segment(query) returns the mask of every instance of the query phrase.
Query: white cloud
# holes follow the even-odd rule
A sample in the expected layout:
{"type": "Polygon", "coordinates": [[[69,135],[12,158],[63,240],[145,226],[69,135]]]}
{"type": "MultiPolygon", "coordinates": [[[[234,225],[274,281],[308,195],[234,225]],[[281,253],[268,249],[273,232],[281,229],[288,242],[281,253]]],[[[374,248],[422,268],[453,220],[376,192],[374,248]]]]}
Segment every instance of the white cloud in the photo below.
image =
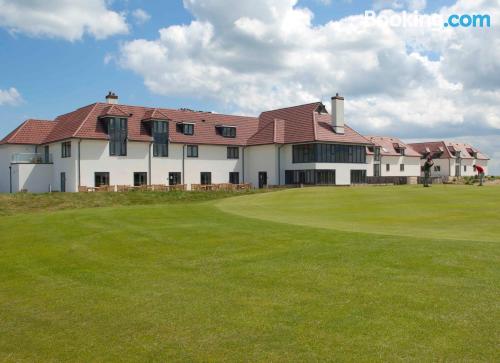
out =
{"type": "Polygon", "coordinates": [[[134,10],[132,13],[132,15],[136,23],[140,25],[145,23],[151,19],[151,16],[145,11],[144,10],[139,8],[139,9],[134,10]]]}
{"type": "MultiPolygon", "coordinates": [[[[139,39],[123,44],[118,59],[120,65],[142,76],[147,87],[156,94],[196,96],[217,101],[224,110],[254,114],[267,109],[324,99],[338,91],[346,95],[346,117],[350,124],[363,132],[409,137],[436,137],[500,133],[500,36],[498,26],[487,29],[427,28],[395,28],[383,23],[368,21],[362,16],[351,16],[319,26],[312,24],[313,15],[308,9],[296,7],[297,0],[242,0],[234,7],[229,0],[184,0],[185,7],[196,19],[189,24],[171,26],[161,29],[157,40],[139,39]],[[437,54],[437,59],[428,57],[429,52],[437,54]]],[[[476,12],[482,10],[491,13],[493,24],[497,24],[500,13],[493,0],[469,1],[459,0],[453,8],[441,10],[442,14],[476,12]]]]}
{"type": "Polygon", "coordinates": [[[0,26],[7,28],[11,33],[22,33],[31,36],[61,38],[72,41],[81,39],[86,33],[98,39],[102,39],[117,34],[128,33],[128,27],[124,15],[109,9],[105,0],[46,0],[42,1],[36,0],[0,0],[0,26]]]}
{"type": "Polygon", "coordinates": [[[0,106],[5,105],[9,105],[14,106],[19,104],[22,102],[22,98],[20,94],[17,90],[16,88],[11,87],[11,88],[4,90],[0,89],[0,106]]]}
{"type": "Polygon", "coordinates": [[[392,9],[401,10],[405,9],[409,11],[421,11],[425,9],[427,5],[427,0],[373,0],[373,7],[375,10],[388,9],[392,9]]]}

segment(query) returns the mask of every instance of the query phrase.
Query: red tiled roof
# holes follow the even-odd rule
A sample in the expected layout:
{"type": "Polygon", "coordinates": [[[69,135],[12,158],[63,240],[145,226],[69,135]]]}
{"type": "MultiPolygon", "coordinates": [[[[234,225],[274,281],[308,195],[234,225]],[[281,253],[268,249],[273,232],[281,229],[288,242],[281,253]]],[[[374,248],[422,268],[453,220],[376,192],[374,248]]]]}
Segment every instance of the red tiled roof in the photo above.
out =
{"type": "Polygon", "coordinates": [[[473,155],[476,151],[477,155],[477,159],[484,160],[489,160],[488,155],[487,157],[484,153],[483,155],[479,150],[473,148],[471,145],[463,143],[447,142],[445,142],[445,143],[449,150],[453,149],[456,151],[460,151],[460,158],[465,159],[474,159],[474,155],[473,155]]]}
{"type": "Polygon", "coordinates": [[[56,124],[54,121],[44,120],[29,119],[24,122],[13,131],[0,141],[0,144],[27,144],[34,145],[41,144],[56,124]]]}
{"type": "Polygon", "coordinates": [[[409,146],[423,156],[426,156],[430,150],[432,157],[437,157],[441,150],[443,151],[439,158],[442,159],[453,158],[450,152],[443,141],[436,141],[434,142],[410,143],[409,146]]]}
{"type": "Polygon", "coordinates": [[[371,144],[371,142],[345,124],[345,134],[338,134],[333,131],[330,115],[317,112],[324,108],[321,102],[312,103],[264,112],[259,117],[259,125],[257,133],[251,137],[248,143],[250,145],[271,144],[275,142],[284,143],[292,143],[313,142],[317,141],[346,143],[367,144],[371,144]]]}
{"type": "Polygon", "coordinates": [[[127,113],[118,106],[113,104],[103,109],[103,110],[99,116],[99,117],[112,116],[123,117],[127,117],[130,115],[127,113]]]}
{"type": "Polygon", "coordinates": [[[373,143],[381,148],[381,156],[401,156],[401,154],[397,152],[395,148],[397,147],[405,149],[405,156],[416,157],[421,157],[421,154],[408,145],[403,142],[399,139],[394,137],[367,136],[366,138],[370,140],[373,143]]]}
{"type": "MultiPolygon", "coordinates": [[[[118,105],[113,105],[115,110],[119,109],[128,116],[128,139],[132,141],[140,141],[151,142],[152,138],[144,121],[153,118],[170,120],[169,127],[170,142],[177,143],[236,145],[245,145],[246,141],[257,130],[257,118],[225,115],[204,112],[196,112],[183,110],[159,109],[138,106],[118,105]],[[226,138],[215,133],[215,126],[222,124],[237,127],[237,138],[226,138]],[[177,132],[176,127],[177,122],[189,122],[195,124],[194,135],[187,135],[177,132]]],[[[110,105],[105,103],[96,103],[82,108],[68,114],[56,118],[57,125],[45,141],[47,143],[69,138],[98,139],[108,139],[103,122],[99,118],[108,111],[110,105]]]]}

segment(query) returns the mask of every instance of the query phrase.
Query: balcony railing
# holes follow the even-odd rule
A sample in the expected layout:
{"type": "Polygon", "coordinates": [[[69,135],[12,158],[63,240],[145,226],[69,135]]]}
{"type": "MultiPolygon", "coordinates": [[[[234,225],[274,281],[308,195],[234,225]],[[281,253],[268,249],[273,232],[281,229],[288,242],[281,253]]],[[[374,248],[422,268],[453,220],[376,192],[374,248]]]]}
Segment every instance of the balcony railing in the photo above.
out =
{"type": "Polygon", "coordinates": [[[37,164],[43,164],[52,163],[52,154],[27,153],[14,153],[11,157],[11,162],[14,163],[37,164]]]}

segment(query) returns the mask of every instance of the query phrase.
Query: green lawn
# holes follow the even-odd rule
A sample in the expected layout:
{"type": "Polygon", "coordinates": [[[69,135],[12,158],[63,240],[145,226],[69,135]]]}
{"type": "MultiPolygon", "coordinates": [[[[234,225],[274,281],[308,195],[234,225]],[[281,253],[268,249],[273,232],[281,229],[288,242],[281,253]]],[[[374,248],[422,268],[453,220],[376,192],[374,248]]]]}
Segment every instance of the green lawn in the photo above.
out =
{"type": "MultiPolygon", "coordinates": [[[[13,211],[32,211],[18,206],[0,220],[0,362],[31,361],[107,361],[266,361],[356,361],[499,361],[500,233],[500,187],[434,187],[429,189],[410,187],[311,188],[204,201],[185,196],[181,204],[164,197],[162,204],[105,207],[21,214],[13,211]]],[[[48,205],[54,196],[37,196],[48,205]]]]}

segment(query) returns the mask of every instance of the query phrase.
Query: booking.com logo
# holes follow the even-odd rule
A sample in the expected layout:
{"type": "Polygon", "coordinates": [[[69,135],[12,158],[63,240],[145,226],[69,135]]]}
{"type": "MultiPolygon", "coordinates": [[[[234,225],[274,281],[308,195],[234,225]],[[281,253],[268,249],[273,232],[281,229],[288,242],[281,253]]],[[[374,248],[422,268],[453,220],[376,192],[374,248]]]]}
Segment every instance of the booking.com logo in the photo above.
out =
{"type": "Polygon", "coordinates": [[[472,14],[474,15],[465,14],[461,15],[453,14],[447,17],[437,14],[423,14],[416,12],[411,13],[406,11],[398,12],[388,11],[390,12],[380,12],[378,15],[375,11],[369,10],[371,11],[365,11],[365,18],[368,20],[382,22],[392,27],[402,27],[409,28],[428,27],[439,28],[446,27],[456,28],[460,27],[467,28],[471,27],[478,28],[491,28],[491,19],[490,15],[472,14]]]}

